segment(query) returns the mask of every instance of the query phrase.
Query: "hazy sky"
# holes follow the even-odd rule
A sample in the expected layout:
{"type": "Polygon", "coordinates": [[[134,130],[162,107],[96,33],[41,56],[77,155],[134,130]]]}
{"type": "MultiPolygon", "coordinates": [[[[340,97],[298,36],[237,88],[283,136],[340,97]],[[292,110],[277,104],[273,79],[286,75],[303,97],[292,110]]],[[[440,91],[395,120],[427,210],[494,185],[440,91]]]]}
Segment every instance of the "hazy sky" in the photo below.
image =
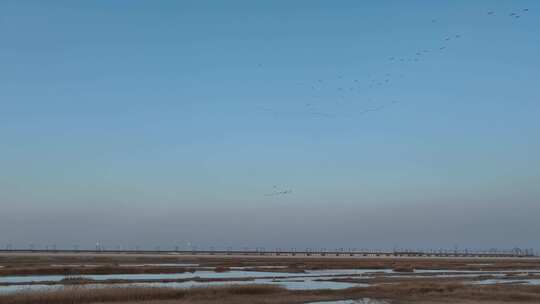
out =
{"type": "Polygon", "coordinates": [[[446,248],[540,247],[540,92],[540,3],[536,1],[193,1],[2,1],[0,8],[0,247],[9,242],[21,247],[29,244],[91,247],[98,239],[106,246],[185,247],[188,241],[200,247],[357,247],[381,248],[404,247],[446,248]],[[292,193],[269,195],[290,189],[292,193]]]}

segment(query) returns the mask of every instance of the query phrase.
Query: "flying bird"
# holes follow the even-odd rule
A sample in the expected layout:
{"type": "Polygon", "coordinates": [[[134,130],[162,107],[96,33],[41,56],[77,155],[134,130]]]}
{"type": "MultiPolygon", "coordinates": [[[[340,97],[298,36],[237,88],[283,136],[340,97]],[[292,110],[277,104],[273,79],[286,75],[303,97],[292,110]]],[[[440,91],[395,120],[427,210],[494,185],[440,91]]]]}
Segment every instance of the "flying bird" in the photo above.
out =
{"type": "Polygon", "coordinates": [[[370,112],[374,112],[382,110],[382,109],[386,107],[384,106],[378,106],[380,107],[370,108],[364,110],[359,113],[361,115],[366,114],[370,112]]]}
{"type": "Polygon", "coordinates": [[[333,115],[325,113],[319,112],[307,112],[310,114],[314,116],[324,117],[329,118],[334,117],[333,115]]]}
{"type": "Polygon", "coordinates": [[[290,189],[283,190],[279,190],[279,186],[278,188],[275,184],[273,187],[273,192],[265,194],[264,196],[278,196],[282,195],[291,194],[292,192],[292,190],[290,189]]]}

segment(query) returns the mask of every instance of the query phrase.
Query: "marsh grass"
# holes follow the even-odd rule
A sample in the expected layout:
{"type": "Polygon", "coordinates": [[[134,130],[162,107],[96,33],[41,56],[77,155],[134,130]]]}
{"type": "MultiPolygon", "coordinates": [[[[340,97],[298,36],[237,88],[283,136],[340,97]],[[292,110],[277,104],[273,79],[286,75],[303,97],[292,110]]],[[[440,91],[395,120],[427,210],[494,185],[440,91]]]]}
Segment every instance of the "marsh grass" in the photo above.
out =
{"type": "Polygon", "coordinates": [[[230,270],[230,268],[229,267],[221,266],[217,266],[216,268],[215,266],[214,272],[218,273],[229,272],[230,270]]]}
{"type": "Polygon", "coordinates": [[[5,304],[63,304],[86,303],[104,303],[150,301],[178,299],[217,299],[235,296],[249,296],[249,297],[283,293],[286,291],[278,286],[254,285],[238,285],[240,286],[215,287],[184,289],[161,288],[145,287],[111,287],[95,289],[80,287],[72,287],[46,292],[24,292],[13,294],[0,296],[0,303],[5,304]]]}
{"type": "Polygon", "coordinates": [[[267,303],[271,304],[292,303],[304,303],[310,301],[368,298],[385,299],[415,303],[434,303],[438,302],[453,303],[491,303],[491,301],[533,303],[540,303],[540,286],[528,286],[506,285],[486,286],[468,285],[457,282],[431,283],[427,282],[402,282],[404,283],[383,284],[366,288],[358,287],[340,290],[292,291],[277,286],[265,285],[237,285],[218,287],[203,287],[187,289],[158,288],[144,287],[112,287],[93,289],[76,286],[48,292],[27,292],[0,296],[0,304],[32,304],[36,303],[47,304],[105,303],[182,303],[267,303]]]}
{"type": "Polygon", "coordinates": [[[398,264],[393,266],[393,270],[394,272],[407,273],[413,273],[414,271],[414,267],[411,265],[402,265],[398,264]]]}

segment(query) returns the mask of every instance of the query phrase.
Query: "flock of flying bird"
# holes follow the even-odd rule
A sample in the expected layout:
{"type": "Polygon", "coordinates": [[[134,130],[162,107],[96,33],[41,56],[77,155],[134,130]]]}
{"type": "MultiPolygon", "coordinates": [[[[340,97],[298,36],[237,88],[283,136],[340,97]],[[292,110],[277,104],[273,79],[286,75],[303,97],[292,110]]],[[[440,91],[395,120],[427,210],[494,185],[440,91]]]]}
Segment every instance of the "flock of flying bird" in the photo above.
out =
{"type": "Polygon", "coordinates": [[[276,185],[274,185],[273,188],[272,192],[265,194],[265,196],[277,196],[291,194],[292,192],[292,190],[288,189],[282,189],[276,185]]]}
{"type": "MultiPolygon", "coordinates": [[[[397,80],[405,77],[402,72],[396,73],[387,73],[381,74],[382,76],[375,78],[370,76],[367,82],[363,82],[358,79],[346,79],[341,73],[332,79],[318,79],[314,81],[306,82],[297,82],[296,86],[307,89],[312,99],[317,99],[320,101],[305,102],[302,110],[295,112],[280,111],[272,108],[263,108],[264,111],[275,116],[288,115],[300,115],[316,117],[324,117],[329,118],[338,116],[337,114],[329,113],[320,110],[316,103],[321,104],[320,100],[327,105],[332,102],[332,107],[345,105],[349,97],[351,103],[357,101],[359,96],[354,94],[379,88],[385,89],[397,80]]],[[[427,58],[429,54],[444,52],[452,42],[457,41],[463,37],[459,32],[454,34],[445,36],[440,41],[439,45],[433,45],[427,48],[420,48],[413,52],[408,56],[392,56],[387,58],[387,63],[396,64],[417,63],[422,61],[427,58]]],[[[375,106],[367,107],[359,111],[354,111],[350,110],[346,112],[355,117],[373,112],[378,112],[399,102],[398,100],[392,100],[378,104],[375,106]]],[[[509,17],[515,20],[521,18],[529,12],[529,8],[524,8],[519,10],[504,14],[500,14],[493,11],[489,11],[485,14],[491,18],[497,16],[509,17]]],[[[293,190],[279,190],[275,185],[272,192],[264,195],[267,196],[278,196],[291,194],[293,190]]],[[[431,23],[437,23],[437,19],[432,19],[431,23]]]]}

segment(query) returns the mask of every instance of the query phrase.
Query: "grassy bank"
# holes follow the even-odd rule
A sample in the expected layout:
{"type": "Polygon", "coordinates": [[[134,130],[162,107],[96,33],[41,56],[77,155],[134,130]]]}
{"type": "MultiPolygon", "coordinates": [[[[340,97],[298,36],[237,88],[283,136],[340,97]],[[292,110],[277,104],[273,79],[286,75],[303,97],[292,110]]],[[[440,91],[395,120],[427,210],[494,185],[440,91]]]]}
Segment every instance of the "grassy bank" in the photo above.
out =
{"type": "Polygon", "coordinates": [[[434,258],[321,258],[313,257],[309,258],[291,257],[238,257],[216,256],[153,256],[120,254],[114,255],[74,255],[50,254],[22,255],[10,254],[8,255],[0,255],[0,276],[17,275],[75,275],[108,274],[178,273],[195,271],[195,267],[166,266],[129,266],[133,264],[149,264],[192,263],[197,264],[201,267],[214,267],[225,270],[231,267],[246,267],[252,270],[259,270],[268,271],[267,266],[275,266],[284,267],[272,269],[273,272],[295,272],[300,273],[306,270],[347,268],[364,269],[392,269],[409,272],[415,269],[481,270],[492,271],[520,269],[540,269],[540,259],[456,259],[434,258]]]}
{"type": "Polygon", "coordinates": [[[212,303],[263,303],[267,304],[302,303],[309,301],[368,298],[388,299],[395,303],[492,303],[496,301],[527,303],[540,303],[540,286],[528,286],[506,285],[488,286],[466,285],[458,283],[429,283],[407,282],[408,283],[388,284],[364,288],[353,288],[342,290],[292,291],[275,286],[261,285],[254,285],[181,289],[159,288],[107,288],[99,289],[71,288],[48,292],[34,292],[5,295],[0,296],[0,304],[31,304],[35,303],[50,304],[97,303],[153,303],[157,304],[174,303],[197,303],[201,304],[212,303]]]}

